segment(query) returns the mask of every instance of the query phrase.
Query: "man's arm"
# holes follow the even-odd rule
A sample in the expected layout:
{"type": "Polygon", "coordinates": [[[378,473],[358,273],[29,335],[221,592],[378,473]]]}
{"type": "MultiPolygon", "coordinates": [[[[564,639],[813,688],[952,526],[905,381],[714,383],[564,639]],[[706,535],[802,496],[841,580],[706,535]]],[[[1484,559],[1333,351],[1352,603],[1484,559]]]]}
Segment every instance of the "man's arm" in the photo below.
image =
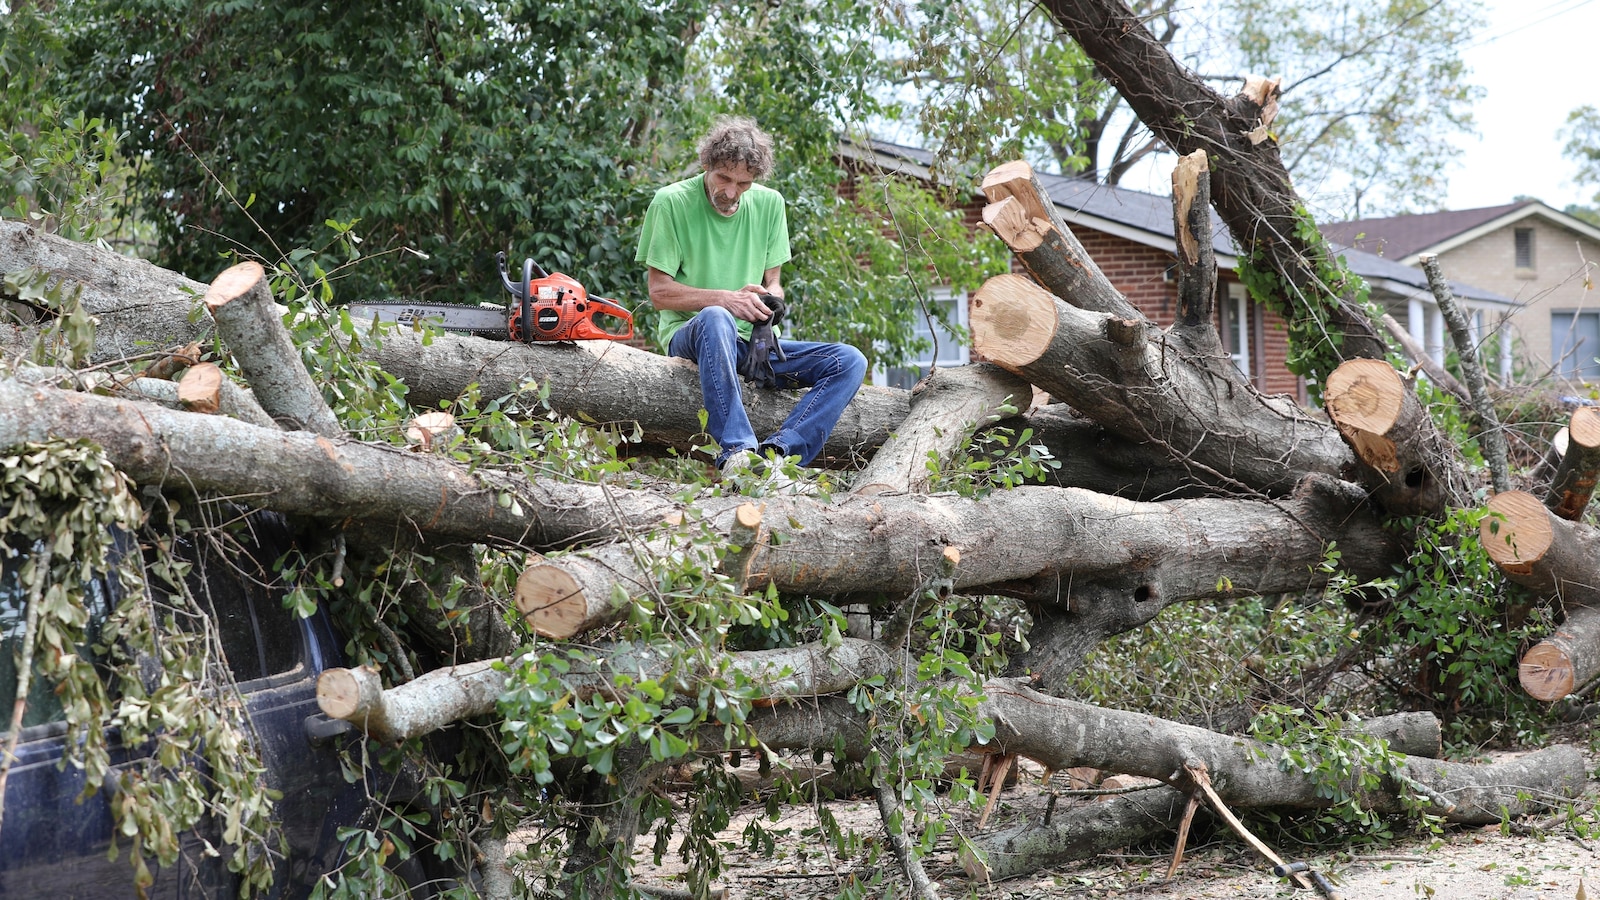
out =
{"type": "Polygon", "coordinates": [[[737,318],[753,322],[766,321],[772,313],[757,295],[764,292],[783,297],[780,275],[781,266],[775,266],[763,273],[763,285],[748,285],[736,291],[694,288],[681,283],[659,269],[648,267],[648,293],[654,307],[659,310],[695,312],[708,307],[717,306],[726,309],[737,318]]]}

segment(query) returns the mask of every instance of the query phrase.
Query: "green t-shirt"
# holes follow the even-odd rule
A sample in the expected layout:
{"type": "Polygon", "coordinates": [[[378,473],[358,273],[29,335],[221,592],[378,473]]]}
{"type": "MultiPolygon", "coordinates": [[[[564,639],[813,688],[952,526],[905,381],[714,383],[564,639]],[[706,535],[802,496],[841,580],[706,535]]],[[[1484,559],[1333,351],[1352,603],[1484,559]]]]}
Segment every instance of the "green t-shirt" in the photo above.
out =
{"type": "MultiPolygon", "coordinates": [[[[636,261],[661,271],[688,287],[718,290],[737,290],[751,284],[761,284],[765,271],[791,259],[784,200],[779,192],[756,183],[742,195],[737,212],[729,218],[718,213],[706,197],[703,174],[658,189],[650,205],[642,227],[636,261]]],[[[664,310],[658,313],[655,338],[664,352],[675,332],[694,314],[664,310]]],[[[738,322],[739,333],[748,340],[753,324],[742,320],[738,322]]]]}

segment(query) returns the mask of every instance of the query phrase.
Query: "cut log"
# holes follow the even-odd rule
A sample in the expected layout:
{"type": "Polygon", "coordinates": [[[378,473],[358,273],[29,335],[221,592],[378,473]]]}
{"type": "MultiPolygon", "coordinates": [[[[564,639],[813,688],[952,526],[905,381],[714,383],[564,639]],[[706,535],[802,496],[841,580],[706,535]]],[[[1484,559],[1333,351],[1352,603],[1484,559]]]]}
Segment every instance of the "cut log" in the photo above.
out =
{"type": "Polygon", "coordinates": [[[894,491],[926,492],[931,480],[930,458],[946,459],[966,443],[977,429],[1006,417],[1005,404],[1011,404],[1010,416],[1026,406],[1032,395],[1032,387],[1025,381],[988,363],[936,370],[913,389],[909,414],[856,477],[852,493],[867,494],[894,491]]]}
{"type": "Polygon", "coordinates": [[[1565,620],[1553,633],[1527,651],[1519,663],[1519,682],[1528,695],[1544,702],[1553,702],[1567,696],[1600,675],[1600,607],[1577,607],[1569,610],[1565,620]]]}
{"type": "Polygon", "coordinates": [[[507,673],[502,660],[486,660],[430,672],[402,685],[385,690],[378,672],[370,667],[326,669],[317,680],[317,701],[324,715],[353,723],[371,737],[395,743],[435,731],[457,721],[492,711],[507,682],[507,673]]]}
{"type": "Polygon", "coordinates": [[[1491,559],[1509,579],[1527,588],[1540,597],[1557,599],[1568,609],[1584,606],[1600,606],[1600,580],[1595,577],[1596,560],[1600,560],[1600,534],[1591,526],[1558,518],[1533,495],[1519,490],[1494,495],[1485,506],[1488,512],[1480,524],[1480,540],[1491,559]]]}
{"type": "Polygon", "coordinates": [[[743,594],[749,589],[752,573],[752,566],[757,550],[766,542],[766,535],[761,529],[763,517],[760,508],[750,503],[744,503],[735,509],[728,533],[728,543],[718,563],[717,571],[731,581],[735,590],[743,594]]]}
{"type": "Polygon", "coordinates": [[[178,384],[178,401],[184,408],[194,412],[212,414],[220,411],[222,405],[221,396],[224,378],[220,368],[212,363],[200,363],[187,369],[178,384]]]}
{"type": "Polygon", "coordinates": [[[1341,364],[1326,381],[1324,398],[1328,413],[1358,459],[1361,482],[1373,492],[1374,499],[1393,515],[1419,515],[1438,518],[1450,507],[1464,504],[1470,496],[1466,476],[1453,462],[1459,457],[1455,447],[1445,442],[1409,386],[1392,366],[1383,360],[1355,359],[1341,364]]]}
{"type": "Polygon", "coordinates": [[[1112,285],[1064,222],[1028,162],[1020,160],[999,165],[986,176],[980,187],[990,202],[983,211],[983,223],[1006,243],[1029,272],[1049,292],[1082,309],[1130,319],[1143,318],[1136,308],[1112,285]]]}
{"type": "MultiPolygon", "coordinates": [[[[317,690],[318,705],[328,717],[351,722],[372,737],[396,742],[430,733],[462,720],[491,713],[507,685],[508,673],[522,664],[517,656],[483,660],[428,672],[411,681],[385,690],[379,672],[369,667],[327,669],[319,676],[317,690]]],[[[762,685],[764,698],[777,702],[845,692],[864,679],[892,674],[895,668],[888,650],[875,642],[844,638],[832,646],[816,643],[781,649],[727,653],[726,671],[736,672],[762,685]]],[[[627,676],[631,681],[662,678],[675,661],[661,657],[651,648],[619,643],[601,653],[593,666],[575,667],[561,678],[577,696],[587,697],[613,690],[616,677],[627,676]]],[[[676,685],[680,689],[694,689],[697,685],[676,685]]]]}
{"type": "Polygon", "coordinates": [[[971,320],[974,348],[989,360],[1020,375],[1128,442],[1152,442],[1164,447],[1178,464],[1200,469],[1219,482],[1243,485],[1275,495],[1287,494],[1308,473],[1338,476],[1353,458],[1332,427],[1307,415],[1287,399],[1264,397],[1232,375],[1221,377],[1186,359],[1184,353],[1151,326],[1080,310],[1058,299],[1023,276],[1003,275],[990,279],[975,295],[971,320]]]}
{"type": "Polygon", "coordinates": [[[1566,445],[1557,464],[1546,499],[1546,504],[1554,514],[1563,519],[1576,521],[1581,518],[1593,495],[1597,479],[1600,475],[1600,408],[1584,406],[1573,411],[1567,430],[1566,445]]]}
{"type": "Polygon", "coordinates": [[[236,359],[262,407],[287,428],[312,432],[327,437],[341,437],[345,434],[302,362],[297,348],[281,321],[279,309],[272,299],[264,269],[257,262],[247,261],[228,268],[214,279],[205,296],[205,306],[217,324],[219,333],[236,359]]]}

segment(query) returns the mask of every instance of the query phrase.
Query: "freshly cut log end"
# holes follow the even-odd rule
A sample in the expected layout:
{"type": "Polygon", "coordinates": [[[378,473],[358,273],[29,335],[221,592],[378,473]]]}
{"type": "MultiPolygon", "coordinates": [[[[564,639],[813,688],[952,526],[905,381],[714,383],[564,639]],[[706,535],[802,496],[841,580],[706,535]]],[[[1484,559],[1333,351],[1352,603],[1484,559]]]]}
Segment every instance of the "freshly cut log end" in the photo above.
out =
{"type": "Polygon", "coordinates": [[[1543,702],[1553,702],[1570,694],[1576,688],[1573,659],[1564,648],[1550,641],[1538,643],[1526,653],[1519,664],[1518,673],[1520,685],[1528,695],[1543,702]]]}
{"type": "Polygon", "coordinates": [[[212,281],[203,299],[209,311],[215,309],[243,296],[264,279],[265,275],[263,267],[255,261],[247,261],[235,265],[225,270],[212,281]]]}
{"type": "Polygon", "coordinates": [[[974,347],[986,358],[1003,367],[1014,370],[1038,360],[1051,346],[1057,327],[1056,298],[1027,278],[1019,275],[1000,275],[988,280],[974,296],[970,322],[974,347]]]}
{"type": "Polygon", "coordinates": [[[381,696],[382,688],[377,673],[369,668],[351,669],[336,668],[326,670],[319,676],[317,684],[317,703],[324,714],[335,719],[348,719],[363,711],[372,709],[381,696]]]}
{"type": "Polygon", "coordinates": [[[223,375],[219,367],[212,363],[200,363],[187,369],[178,385],[178,401],[189,411],[207,414],[214,414],[220,410],[223,375]]]}
{"type": "Polygon", "coordinates": [[[1526,574],[1534,563],[1542,559],[1550,549],[1554,540],[1554,532],[1546,506],[1531,494],[1521,491],[1509,491],[1494,495],[1487,504],[1488,513],[1480,524],[1480,541],[1493,562],[1509,574],[1526,574]]]}
{"type": "Polygon", "coordinates": [[[1382,472],[1397,472],[1400,468],[1396,445],[1386,435],[1397,423],[1402,413],[1406,391],[1405,383],[1397,371],[1384,360],[1358,359],[1344,362],[1329,376],[1324,395],[1329,414],[1364,463],[1382,472]]]}
{"type": "Polygon", "coordinates": [[[1570,445],[1590,449],[1600,448],[1600,408],[1592,407],[1580,407],[1572,414],[1568,427],[1568,439],[1570,445]]]}
{"type": "Polygon", "coordinates": [[[589,627],[589,603],[582,586],[565,570],[557,566],[541,563],[528,566],[518,578],[515,590],[515,604],[528,626],[539,635],[549,638],[563,639],[574,636],[589,627]]]}
{"type": "Polygon", "coordinates": [[[419,415],[413,419],[407,427],[406,434],[408,442],[425,452],[448,444],[458,432],[454,415],[443,411],[435,411],[419,415]]]}

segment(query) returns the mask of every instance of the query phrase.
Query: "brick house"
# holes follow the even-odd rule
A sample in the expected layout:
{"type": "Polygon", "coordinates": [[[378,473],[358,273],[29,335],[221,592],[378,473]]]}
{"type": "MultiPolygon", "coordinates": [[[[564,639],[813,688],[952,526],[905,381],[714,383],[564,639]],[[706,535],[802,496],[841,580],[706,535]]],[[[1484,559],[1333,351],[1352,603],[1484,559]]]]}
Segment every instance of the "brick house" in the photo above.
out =
{"type": "MultiPolygon", "coordinates": [[[[1600,258],[1600,229],[1533,199],[1494,207],[1351,221],[1321,226],[1328,238],[1415,268],[1422,254],[1436,254],[1444,272],[1514,300],[1502,337],[1525,367],[1520,380],[1536,381],[1550,375],[1569,382],[1600,381],[1600,303],[1593,290],[1592,270],[1600,258]]],[[[1512,353],[1507,352],[1501,374],[1503,382],[1513,379],[1512,353]]]]}
{"type": "MultiPolygon", "coordinates": [[[[1038,175],[1066,223],[1114,286],[1151,320],[1162,327],[1171,326],[1176,314],[1175,245],[1171,197],[1104,185],[1086,179],[1042,174],[1038,175]]],[[[1287,394],[1305,402],[1307,392],[1300,378],[1286,369],[1287,339],[1282,317],[1250,299],[1235,273],[1238,256],[1222,222],[1213,214],[1214,246],[1218,267],[1218,332],[1242,372],[1265,394],[1287,394]]],[[[1375,298],[1442,360],[1443,340],[1426,341],[1427,312],[1436,306],[1422,271],[1353,248],[1342,252],[1352,270],[1367,281],[1375,298]]],[[[865,166],[931,181],[932,156],[926,151],[875,141],[869,148],[846,142],[840,151],[847,168],[865,166]]],[[[1509,299],[1468,284],[1452,283],[1454,294],[1469,311],[1480,334],[1487,334],[1511,308],[1509,299]]],[[[911,386],[934,362],[929,357],[906,369],[875,373],[876,383],[911,386]]],[[[968,348],[949,338],[940,340],[939,366],[969,362],[968,348]]],[[[964,326],[968,320],[965,299],[945,295],[941,299],[952,318],[964,326]]],[[[967,207],[967,220],[977,226],[985,199],[977,192],[967,207]]]]}

